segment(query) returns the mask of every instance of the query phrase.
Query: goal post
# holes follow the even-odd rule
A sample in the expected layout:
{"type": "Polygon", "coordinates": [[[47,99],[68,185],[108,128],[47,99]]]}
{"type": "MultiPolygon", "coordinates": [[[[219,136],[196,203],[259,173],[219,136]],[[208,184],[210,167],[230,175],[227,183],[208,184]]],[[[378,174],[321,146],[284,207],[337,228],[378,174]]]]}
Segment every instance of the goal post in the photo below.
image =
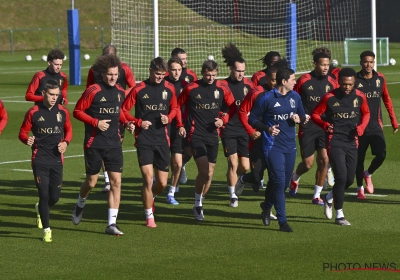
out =
{"type": "MultiPolygon", "coordinates": [[[[369,38],[345,38],[344,43],[344,61],[342,66],[358,66],[360,63],[360,53],[366,50],[371,50],[372,42],[372,37],[369,38]]],[[[385,66],[389,65],[389,37],[377,37],[375,41],[376,42],[375,61],[377,66],[385,66]]]]}
{"type": "Polygon", "coordinates": [[[120,58],[131,66],[138,80],[142,80],[148,77],[149,64],[155,53],[154,34],[153,16],[154,12],[153,1],[158,2],[158,54],[165,59],[169,59],[171,50],[177,47],[184,49],[188,55],[188,67],[200,75],[201,65],[211,54],[219,64],[219,77],[228,76],[229,70],[223,64],[221,50],[227,43],[234,43],[242,53],[246,63],[246,76],[250,76],[255,72],[264,68],[261,58],[269,51],[277,51],[283,56],[294,61],[297,73],[310,71],[313,67],[311,53],[317,47],[328,47],[332,53],[332,59],[338,60],[342,65],[344,55],[343,42],[345,38],[371,37],[371,0],[354,0],[350,1],[336,0],[175,0],[111,0],[111,22],[112,44],[116,46],[120,58]],[[288,23],[288,5],[295,5],[296,24],[288,23]],[[290,30],[295,29],[295,33],[289,34],[290,30]]]}

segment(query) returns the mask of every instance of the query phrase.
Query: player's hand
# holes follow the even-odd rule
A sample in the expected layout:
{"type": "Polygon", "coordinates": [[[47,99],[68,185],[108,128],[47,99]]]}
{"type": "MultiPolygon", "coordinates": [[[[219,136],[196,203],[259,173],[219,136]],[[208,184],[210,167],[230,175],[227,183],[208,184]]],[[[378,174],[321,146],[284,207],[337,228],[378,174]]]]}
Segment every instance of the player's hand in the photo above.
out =
{"type": "Polygon", "coordinates": [[[61,141],[58,145],[58,150],[61,154],[65,153],[66,150],[68,145],[67,144],[64,140],[62,143],[61,141]]]}
{"type": "Polygon", "coordinates": [[[270,135],[275,136],[277,136],[278,135],[280,131],[279,126],[279,124],[277,124],[272,126],[268,129],[268,130],[270,134],[270,135]]]}
{"type": "Polygon", "coordinates": [[[163,123],[164,125],[169,123],[169,117],[166,115],[164,115],[160,113],[162,125],[163,123]]]}
{"type": "Polygon", "coordinates": [[[215,118],[215,125],[218,129],[219,128],[223,126],[223,120],[220,118],[215,118]]]}
{"type": "Polygon", "coordinates": [[[333,125],[329,123],[325,123],[324,126],[325,131],[331,133],[333,133],[333,125]]]}
{"type": "Polygon", "coordinates": [[[358,136],[362,136],[364,131],[361,131],[363,130],[359,127],[361,126],[357,126],[356,128],[357,134],[358,136]]]}
{"type": "Polygon", "coordinates": [[[135,130],[135,127],[134,122],[129,122],[125,124],[125,128],[129,131],[130,134],[133,134],[135,130]]]}
{"type": "Polygon", "coordinates": [[[261,132],[257,131],[256,131],[254,132],[250,135],[250,137],[253,141],[254,140],[258,139],[261,135],[261,132]]]}
{"type": "Polygon", "coordinates": [[[398,132],[398,128],[394,128],[396,129],[393,129],[393,133],[397,133],[398,132]]]}
{"type": "Polygon", "coordinates": [[[146,130],[153,124],[149,121],[142,121],[141,126],[142,129],[146,130]]]}
{"type": "Polygon", "coordinates": [[[32,146],[33,145],[35,140],[35,136],[30,136],[32,137],[28,137],[27,143],[25,143],[29,146],[32,146]]]}
{"type": "Polygon", "coordinates": [[[293,114],[290,118],[296,123],[300,123],[300,118],[298,114],[293,114]]]}
{"type": "Polygon", "coordinates": [[[110,120],[99,120],[97,127],[100,129],[98,130],[105,131],[109,128],[110,124],[108,123],[112,121],[110,120]]]}
{"type": "Polygon", "coordinates": [[[306,114],[305,113],[306,118],[303,124],[304,124],[308,123],[310,119],[310,115],[306,114]]]}
{"type": "Polygon", "coordinates": [[[184,127],[180,127],[178,132],[180,137],[185,138],[187,134],[186,135],[186,131],[184,127]]]}

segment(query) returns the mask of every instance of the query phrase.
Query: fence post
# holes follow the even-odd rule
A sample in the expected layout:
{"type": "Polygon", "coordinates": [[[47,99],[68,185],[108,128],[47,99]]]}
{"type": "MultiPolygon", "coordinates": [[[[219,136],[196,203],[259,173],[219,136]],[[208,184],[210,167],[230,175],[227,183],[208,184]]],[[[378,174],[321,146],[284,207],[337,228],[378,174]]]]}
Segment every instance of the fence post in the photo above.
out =
{"type": "Polygon", "coordinates": [[[190,27],[188,24],[187,28],[187,32],[188,44],[189,49],[190,47],[190,27]]]}
{"type": "Polygon", "coordinates": [[[57,35],[58,45],[58,49],[60,49],[60,30],[58,27],[57,31],[57,35]]]}
{"type": "Polygon", "coordinates": [[[10,46],[11,54],[15,53],[14,52],[13,39],[13,31],[14,30],[10,29],[10,46]]]}

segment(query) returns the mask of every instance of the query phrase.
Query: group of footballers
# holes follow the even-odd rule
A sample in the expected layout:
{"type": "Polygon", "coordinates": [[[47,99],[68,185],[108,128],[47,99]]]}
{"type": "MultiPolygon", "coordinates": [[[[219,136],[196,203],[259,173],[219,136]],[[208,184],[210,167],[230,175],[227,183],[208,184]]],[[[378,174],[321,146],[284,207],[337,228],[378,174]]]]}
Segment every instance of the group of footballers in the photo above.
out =
{"type": "MultiPolygon", "coordinates": [[[[312,51],[314,70],[295,79],[295,74],[278,52],[270,51],[262,58],[265,68],[252,76],[251,80],[245,77],[246,62],[235,45],[229,44],[222,49],[222,55],[230,74],[225,80],[216,80],[219,65],[211,59],[203,63],[199,80],[194,72],[187,68],[187,53],[181,48],[174,49],[168,62],[160,57],[151,59],[148,79],[137,84],[129,66],[119,60],[115,46],[106,46],[89,71],[86,88],[74,107],[73,116],[85,124],[84,152],[86,177],[80,188],[77,203],[72,213],[72,221],[76,226],[81,222],[85,205],[90,192],[96,186],[101,168],[104,172],[105,184],[103,191],[108,193],[108,223],[104,233],[119,236],[124,234],[116,224],[121,195],[121,176],[123,168],[122,142],[125,130],[134,135],[138,161],[142,177],[142,197],[147,227],[156,228],[154,198],[167,187],[170,165],[172,170],[166,204],[178,205],[175,195],[179,190],[179,180],[187,180],[184,165],[193,157],[198,171],[195,182],[194,218],[199,221],[204,220],[203,203],[211,185],[217,159],[220,138],[229,165],[226,173],[230,207],[238,207],[239,197],[248,183],[256,193],[263,185],[264,173],[267,169],[268,179],[264,201],[260,202],[262,223],[269,227],[271,219],[278,220],[280,231],[293,232],[287,221],[285,206],[285,192],[288,187],[290,195],[297,195],[300,177],[313,167],[315,151],[317,166],[312,204],[323,205],[327,219],[332,219],[332,205],[336,211],[335,224],[350,225],[343,213],[344,191],[357,179],[358,199],[365,199],[363,179],[368,193],[374,192],[371,176],[383,163],[386,153],[381,107],[381,98],[389,114],[393,130],[397,132],[398,126],[384,76],[374,70],[375,54],[369,50],[360,54],[361,71],[357,73],[351,68],[332,68],[330,64],[331,52],[323,47],[312,51]],[[330,165],[334,175],[333,189],[320,198],[330,165]],[[298,135],[302,160],[293,173],[296,156],[296,125],[300,125],[298,135]],[[364,159],[369,145],[375,157],[368,168],[364,170],[364,159]],[[276,211],[276,217],[271,211],[273,206],[276,211]]],[[[19,140],[32,148],[32,167],[39,198],[36,206],[38,227],[43,229],[43,241],[52,242],[52,234],[49,223],[50,207],[58,202],[61,190],[64,154],[72,138],[72,129],[69,113],[65,106],[68,102],[67,93],[67,77],[61,70],[64,54],[58,49],[48,52],[48,69],[36,73],[28,87],[25,99],[36,103],[26,114],[19,133],[19,140]]],[[[4,106],[0,101],[0,133],[5,127],[7,116],[4,106]]]]}

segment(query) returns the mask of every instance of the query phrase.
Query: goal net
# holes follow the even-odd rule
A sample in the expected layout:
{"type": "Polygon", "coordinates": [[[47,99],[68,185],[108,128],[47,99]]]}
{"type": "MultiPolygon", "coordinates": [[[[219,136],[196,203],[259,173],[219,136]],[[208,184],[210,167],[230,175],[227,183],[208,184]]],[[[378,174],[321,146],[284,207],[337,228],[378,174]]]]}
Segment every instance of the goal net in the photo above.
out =
{"type": "MultiPolygon", "coordinates": [[[[296,56],[296,72],[302,72],[309,71],[312,67],[312,50],[318,47],[329,47],[332,53],[332,59],[338,60],[340,65],[344,61],[344,50],[343,43],[345,38],[356,37],[369,37],[371,28],[370,21],[370,0],[217,0],[158,0],[159,32],[159,54],[167,60],[170,56],[171,50],[177,47],[183,48],[188,54],[188,68],[194,70],[199,76],[202,63],[206,60],[209,55],[213,55],[216,61],[222,63],[221,50],[225,44],[232,42],[238,47],[246,61],[246,75],[250,76],[255,72],[264,68],[260,59],[269,51],[277,51],[286,58],[287,30],[287,5],[291,2],[296,4],[297,25],[296,56]]],[[[111,0],[112,44],[116,46],[121,59],[131,65],[138,80],[147,79],[149,64],[154,55],[153,32],[153,0],[111,0]]],[[[228,69],[220,63],[219,76],[228,76],[228,69]]]]}

